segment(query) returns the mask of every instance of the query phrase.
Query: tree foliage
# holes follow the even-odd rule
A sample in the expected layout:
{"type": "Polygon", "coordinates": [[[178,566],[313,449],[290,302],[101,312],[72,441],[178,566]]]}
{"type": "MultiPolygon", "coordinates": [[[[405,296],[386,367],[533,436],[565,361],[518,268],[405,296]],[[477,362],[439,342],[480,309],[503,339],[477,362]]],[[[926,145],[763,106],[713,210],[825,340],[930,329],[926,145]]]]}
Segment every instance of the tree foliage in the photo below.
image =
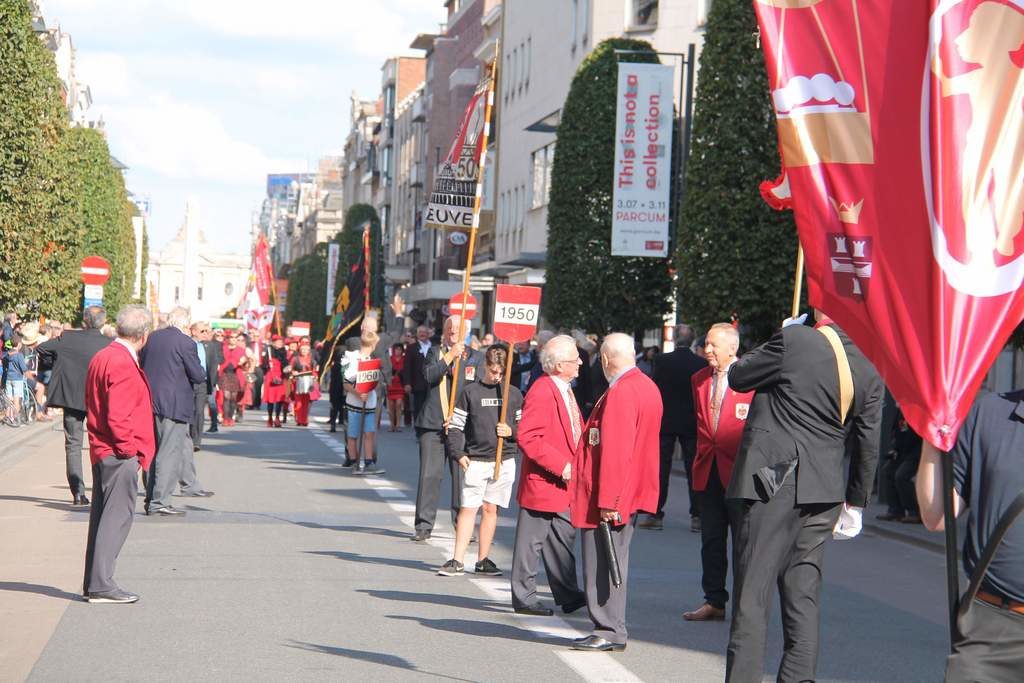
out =
{"type": "Polygon", "coordinates": [[[113,311],[129,300],[134,285],[135,249],[130,206],[120,172],[113,167],[104,137],[95,130],[70,128],[54,57],[34,32],[28,0],[0,0],[0,171],[0,308],[20,308],[68,321],[78,318],[81,307],[80,260],[88,254],[105,256],[112,266],[111,280],[105,288],[104,302],[113,311]]]}
{"type": "Polygon", "coordinates": [[[340,245],[340,252],[335,291],[336,297],[347,281],[351,267],[358,261],[362,247],[362,231],[365,223],[370,222],[370,252],[371,256],[370,271],[370,303],[372,308],[380,308],[384,306],[384,259],[380,218],[375,208],[367,203],[353,204],[345,213],[343,227],[333,240],[340,245]]]}
{"type": "Polygon", "coordinates": [[[664,314],[670,309],[671,282],[668,259],[611,256],[611,230],[618,61],[658,62],[656,55],[616,55],[614,49],[654,50],[648,42],[624,39],[610,39],[600,43],[578,68],[564,106],[557,132],[557,149],[553,165],[548,216],[548,248],[544,307],[546,317],[558,326],[579,327],[598,333],[616,331],[636,332],[661,326],[664,314]]]}
{"type": "Polygon", "coordinates": [[[736,312],[749,341],[767,338],[788,314],[792,291],[797,240],[792,213],[774,211],[760,198],[758,183],[778,174],[780,165],[775,126],[763,56],[753,37],[758,28],[750,0],[719,0],[712,5],[708,19],[695,104],[692,147],[686,175],[686,198],[678,229],[677,270],[679,274],[678,295],[683,319],[704,328],[716,322],[727,321],[736,312]]]}
{"type": "Polygon", "coordinates": [[[0,307],[9,308],[29,305],[51,316],[70,320],[79,308],[77,266],[83,235],[71,219],[71,190],[64,144],[67,124],[54,58],[33,32],[28,0],[0,0],[0,107],[0,284],[0,307]]]}
{"type": "Polygon", "coordinates": [[[133,206],[128,198],[121,172],[112,163],[108,146],[102,134],[93,129],[73,128],[66,133],[70,155],[71,180],[74,184],[75,220],[84,235],[83,256],[96,255],[103,257],[111,264],[111,277],[104,287],[104,304],[112,313],[132,299],[135,274],[135,242],[132,221],[133,206]]]}
{"type": "Polygon", "coordinates": [[[323,243],[317,245],[314,253],[296,259],[291,265],[289,273],[289,283],[286,310],[286,318],[289,324],[297,320],[310,322],[312,338],[322,338],[326,330],[327,318],[325,314],[327,274],[327,244],[323,243]]]}

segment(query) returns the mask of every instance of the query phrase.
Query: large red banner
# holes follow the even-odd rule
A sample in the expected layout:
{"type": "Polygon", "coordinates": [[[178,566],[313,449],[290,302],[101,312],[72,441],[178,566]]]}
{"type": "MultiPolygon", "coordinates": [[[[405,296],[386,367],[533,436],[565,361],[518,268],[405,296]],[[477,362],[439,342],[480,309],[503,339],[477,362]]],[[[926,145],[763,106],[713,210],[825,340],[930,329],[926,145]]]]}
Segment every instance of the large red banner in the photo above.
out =
{"type": "Polygon", "coordinates": [[[253,273],[255,281],[255,285],[262,305],[268,305],[272,288],[273,276],[270,262],[268,246],[266,239],[262,235],[258,238],[255,250],[253,264],[253,273]]]}
{"type": "Polygon", "coordinates": [[[1024,89],[1024,0],[755,0],[777,121],[784,175],[765,194],[793,206],[807,264],[810,302],[832,316],[876,365],[913,428],[938,447],[948,450],[985,374],[1024,313],[1024,298],[1018,292],[1024,276],[1024,89]]]}

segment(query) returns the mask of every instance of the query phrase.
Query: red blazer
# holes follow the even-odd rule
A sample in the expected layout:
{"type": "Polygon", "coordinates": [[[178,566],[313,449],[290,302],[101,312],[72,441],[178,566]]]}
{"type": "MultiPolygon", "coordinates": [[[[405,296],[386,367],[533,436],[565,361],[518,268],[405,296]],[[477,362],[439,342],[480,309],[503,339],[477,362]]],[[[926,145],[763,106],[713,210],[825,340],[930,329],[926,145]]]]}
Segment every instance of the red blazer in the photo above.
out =
{"type": "Polygon", "coordinates": [[[636,367],[625,372],[597,403],[588,421],[582,438],[583,446],[577,450],[573,473],[574,491],[571,510],[573,525],[578,528],[595,528],[600,521],[599,508],[618,510],[624,523],[637,511],[656,512],[658,503],[660,470],[659,437],[663,408],[660,392],[653,381],[636,367]]]}
{"type": "Polygon", "coordinates": [[[534,381],[524,404],[523,415],[518,427],[517,442],[523,454],[517,499],[521,507],[542,512],[563,513],[569,508],[570,496],[568,485],[560,478],[566,465],[573,462],[575,448],[569,414],[555,381],[546,374],[534,381]]]}
{"type": "Polygon", "coordinates": [[[723,487],[728,488],[754,392],[737,392],[728,387],[725,392],[717,432],[713,428],[712,410],[710,405],[713,370],[709,367],[694,374],[691,379],[697,425],[697,452],[692,468],[692,487],[695,492],[706,490],[713,460],[717,465],[718,475],[723,487]]]}
{"type": "Polygon", "coordinates": [[[132,357],[130,351],[121,344],[116,342],[99,351],[89,363],[86,382],[86,408],[91,462],[96,465],[101,459],[115,454],[137,456],[143,469],[147,471],[156,451],[156,445],[150,389],[145,375],[132,357]]]}

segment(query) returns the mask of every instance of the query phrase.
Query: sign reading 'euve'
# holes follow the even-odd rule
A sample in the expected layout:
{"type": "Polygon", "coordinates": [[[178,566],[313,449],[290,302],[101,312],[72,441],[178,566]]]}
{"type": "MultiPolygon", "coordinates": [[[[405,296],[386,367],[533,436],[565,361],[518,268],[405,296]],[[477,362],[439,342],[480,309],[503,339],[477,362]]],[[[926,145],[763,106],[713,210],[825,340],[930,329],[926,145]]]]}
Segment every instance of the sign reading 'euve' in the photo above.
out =
{"type": "Polygon", "coordinates": [[[673,94],[673,67],[656,64],[620,62],[617,100],[611,253],[615,256],[664,257],[668,254],[669,238],[669,205],[670,201],[673,94]]]}

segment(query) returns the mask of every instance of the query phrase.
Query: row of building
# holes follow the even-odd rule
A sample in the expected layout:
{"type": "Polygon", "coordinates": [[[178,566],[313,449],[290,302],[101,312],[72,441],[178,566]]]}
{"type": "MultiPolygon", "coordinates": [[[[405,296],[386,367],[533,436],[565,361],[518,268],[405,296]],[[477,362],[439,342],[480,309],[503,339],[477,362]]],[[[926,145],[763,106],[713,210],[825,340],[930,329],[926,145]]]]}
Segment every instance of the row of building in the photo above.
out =
{"type": "MultiPolygon", "coordinates": [[[[461,117],[487,64],[498,58],[494,128],[487,152],[482,209],[474,262],[472,289],[482,298],[480,310],[487,313],[494,283],[543,285],[545,279],[548,198],[560,113],[578,66],[597,44],[610,37],[646,39],[662,54],[662,62],[681,70],[688,45],[694,44],[699,55],[710,0],[444,0],[448,20],[435,32],[417,34],[408,47],[419,56],[394,56],[381,65],[381,90],[366,97],[352,95],[350,122],[342,156],[323,159],[318,173],[268,177],[267,196],[255,228],[269,239],[277,268],[311,252],[317,243],[334,237],[346,209],[359,202],[373,205],[382,222],[388,295],[398,291],[419,319],[436,320],[448,299],[460,289],[467,247],[461,236],[425,228],[422,219],[435,174],[448,152],[461,117]]],[[[682,84],[675,97],[680,105],[682,84]]]]}

